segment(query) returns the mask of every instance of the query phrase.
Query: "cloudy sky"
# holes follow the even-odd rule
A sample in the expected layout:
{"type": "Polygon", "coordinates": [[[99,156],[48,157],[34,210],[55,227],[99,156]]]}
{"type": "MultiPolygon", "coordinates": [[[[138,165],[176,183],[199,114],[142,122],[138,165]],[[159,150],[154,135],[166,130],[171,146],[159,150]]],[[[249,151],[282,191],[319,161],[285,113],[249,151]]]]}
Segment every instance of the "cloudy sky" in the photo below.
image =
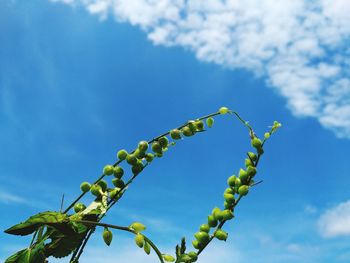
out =
{"type": "MultiPolygon", "coordinates": [[[[350,102],[350,2],[346,0],[243,1],[231,0],[40,0],[32,1],[9,0],[0,2],[0,147],[4,150],[0,155],[0,207],[3,215],[0,228],[5,229],[35,213],[48,210],[59,210],[61,197],[65,193],[66,204],[78,195],[80,182],[96,179],[105,164],[114,162],[119,148],[133,149],[139,140],[149,139],[186,121],[215,111],[223,104],[237,111],[254,126],[258,134],[263,134],[274,120],[280,121],[284,126],[266,145],[266,152],[260,164],[258,177],[265,181],[252,190],[239,206],[234,220],[224,227],[230,233],[227,243],[215,241],[202,255],[198,262],[310,263],[350,262],[350,196],[349,192],[350,102]]],[[[227,177],[237,172],[243,164],[246,151],[251,150],[246,130],[233,118],[219,115],[212,130],[180,142],[161,159],[156,161],[136,180],[122,200],[104,221],[126,226],[137,219],[147,225],[147,233],[164,252],[173,253],[173,248],[184,235],[190,241],[213,207],[221,205],[227,177]]],[[[87,247],[82,262],[156,262],[155,254],[147,256],[133,244],[133,237],[117,231],[111,247],[105,247],[98,233],[87,247]]],[[[0,261],[28,244],[29,238],[0,234],[0,261]]]]}

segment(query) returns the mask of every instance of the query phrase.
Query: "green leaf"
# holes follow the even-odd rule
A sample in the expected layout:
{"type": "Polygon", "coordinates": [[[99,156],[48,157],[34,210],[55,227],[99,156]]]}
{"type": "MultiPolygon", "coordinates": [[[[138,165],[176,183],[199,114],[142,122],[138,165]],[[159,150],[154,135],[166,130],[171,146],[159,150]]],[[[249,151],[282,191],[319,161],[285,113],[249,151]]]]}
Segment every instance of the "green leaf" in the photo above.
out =
{"type": "Polygon", "coordinates": [[[43,242],[37,244],[32,248],[22,249],[24,250],[19,251],[13,255],[6,259],[5,263],[45,263],[46,257],[44,251],[45,250],[43,242]]]}
{"type": "Polygon", "coordinates": [[[5,233],[16,235],[20,235],[22,236],[30,234],[37,230],[40,226],[46,225],[54,227],[58,227],[58,225],[64,222],[68,222],[68,218],[66,214],[55,212],[47,211],[49,212],[43,212],[35,215],[31,217],[25,221],[10,228],[6,230],[5,229],[5,233]]]}

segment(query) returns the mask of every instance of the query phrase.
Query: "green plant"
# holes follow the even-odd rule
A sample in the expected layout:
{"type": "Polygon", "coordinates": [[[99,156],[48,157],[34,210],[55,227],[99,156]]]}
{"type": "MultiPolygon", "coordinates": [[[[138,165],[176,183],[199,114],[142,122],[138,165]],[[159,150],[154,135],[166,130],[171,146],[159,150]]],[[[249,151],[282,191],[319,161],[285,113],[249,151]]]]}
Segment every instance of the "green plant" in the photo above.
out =
{"type": "Polygon", "coordinates": [[[70,262],[77,263],[90,237],[97,227],[103,227],[103,240],[109,247],[113,238],[112,230],[126,231],[135,235],[135,242],[139,248],[143,248],[146,254],[150,254],[152,248],[161,262],[183,262],[188,263],[196,261],[201,253],[214,238],[225,241],[229,236],[222,228],[226,222],[234,218],[234,210],[242,198],[248,194],[250,189],[260,183],[254,181],[259,161],[264,152],[263,147],[266,141],[282,124],[275,121],[272,127],[264,136],[263,141],[258,138],[250,125],[239,116],[237,112],[231,111],[226,107],[222,107],[216,112],[188,122],[149,141],[141,141],[134,150],[128,153],[125,149],[118,151],[117,156],[118,160],[113,164],[106,165],[101,176],[93,183],[84,182],[79,186],[82,192],[63,212],[56,212],[50,211],[37,214],[23,222],[5,230],[6,233],[21,236],[33,234],[32,240],[28,248],[19,251],[7,259],[5,263],[44,263],[49,256],[59,258],[71,255],[70,262]],[[176,144],[175,140],[180,140],[183,136],[188,137],[205,131],[204,121],[209,129],[214,125],[214,117],[218,115],[232,115],[236,117],[248,128],[251,145],[255,148],[256,153],[248,152],[245,161],[245,169],[240,169],[238,175],[230,176],[227,181],[228,187],[223,193],[224,203],[223,209],[216,207],[208,217],[207,223],[201,225],[198,232],[194,234],[195,239],[191,242],[195,250],[187,252],[185,237],[181,240],[181,244],[175,247],[175,257],[161,253],[158,247],[142,232],[147,228],[141,223],[135,222],[128,226],[118,226],[101,222],[105,215],[122,197],[130,185],[149,164],[156,158],[161,158],[169,148],[176,144]],[[120,165],[125,160],[131,167],[131,175],[128,180],[124,180],[125,174],[120,165]],[[90,193],[96,198],[87,207],[80,201],[84,195],[90,193]],[[112,176],[113,187],[108,187],[108,183],[104,179],[112,176]],[[153,152],[147,152],[150,147],[153,152]],[[73,209],[75,213],[68,213],[73,209]]]}

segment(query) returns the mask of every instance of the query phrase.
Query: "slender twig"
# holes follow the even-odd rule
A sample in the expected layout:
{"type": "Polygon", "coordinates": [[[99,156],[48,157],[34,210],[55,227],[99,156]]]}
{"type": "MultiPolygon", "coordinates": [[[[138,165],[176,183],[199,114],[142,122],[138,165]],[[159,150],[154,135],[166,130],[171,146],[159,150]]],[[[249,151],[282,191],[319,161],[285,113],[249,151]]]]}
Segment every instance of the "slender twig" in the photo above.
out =
{"type": "MultiPolygon", "coordinates": [[[[132,233],[136,235],[140,233],[128,227],[121,226],[104,223],[94,222],[95,221],[81,220],[74,220],[74,222],[83,223],[81,224],[89,225],[105,227],[119,230],[126,231],[132,233]]],[[[146,236],[142,234],[145,240],[153,249],[156,253],[160,261],[160,262],[164,263],[164,261],[162,255],[162,254],[155,244],[148,238],[146,236]]]]}

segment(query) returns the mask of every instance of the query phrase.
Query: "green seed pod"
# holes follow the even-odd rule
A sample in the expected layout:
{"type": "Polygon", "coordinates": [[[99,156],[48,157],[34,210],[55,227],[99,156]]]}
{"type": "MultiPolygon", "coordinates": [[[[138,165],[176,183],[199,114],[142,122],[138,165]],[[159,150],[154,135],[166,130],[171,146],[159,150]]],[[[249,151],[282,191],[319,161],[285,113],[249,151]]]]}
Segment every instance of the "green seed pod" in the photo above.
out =
{"type": "Polygon", "coordinates": [[[97,182],[97,185],[101,186],[102,191],[105,192],[106,191],[108,186],[106,181],[105,180],[101,180],[97,182]]]}
{"type": "Polygon", "coordinates": [[[94,195],[98,197],[101,195],[102,190],[101,186],[97,184],[93,184],[90,189],[90,192],[94,195]]]}
{"type": "Polygon", "coordinates": [[[188,253],[188,255],[191,259],[191,262],[193,262],[197,261],[198,257],[197,253],[192,251],[188,253]]]}
{"type": "Polygon", "coordinates": [[[208,225],[211,227],[216,227],[218,223],[217,222],[217,221],[214,217],[213,215],[209,215],[208,218],[208,225]]]}
{"type": "Polygon", "coordinates": [[[120,196],[120,192],[121,188],[117,188],[119,187],[116,188],[109,192],[109,195],[110,199],[118,199],[120,196]]]}
{"type": "Polygon", "coordinates": [[[170,255],[167,254],[163,254],[162,256],[165,261],[170,262],[174,262],[175,260],[175,258],[170,255]]]}
{"type": "Polygon", "coordinates": [[[239,178],[243,184],[247,183],[248,178],[249,178],[248,174],[245,170],[241,169],[240,168],[239,174],[239,178]]]}
{"type": "Polygon", "coordinates": [[[226,188],[224,192],[224,194],[229,194],[234,195],[235,193],[235,191],[231,188],[226,188]]]}
{"type": "Polygon", "coordinates": [[[149,163],[153,161],[154,157],[155,156],[151,153],[147,153],[145,156],[146,161],[149,163]]]}
{"type": "Polygon", "coordinates": [[[143,223],[137,222],[135,222],[133,223],[128,227],[134,230],[138,233],[146,229],[145,225],[141,224],[143,223]]]}
{"type": "Polygon", "coordinates": [[[200,231],[196,233],[195,232],[194,237],[198,240],[199,244],[204,244],[208,242],[209,240],[209,234],[203,231],[200,231]]]}
{"type": "Polygon", "coordinates": [[[81,191],[85,193],[89,191],[91,187],[91,185],[87,182],[83,182],[80,186],[81,191]]]}
{"type": "Polygon", "coordinates": [[[257,158],[258,158],[256,154],[252,152],[248,152],[248,155],[251,160],[255,162],[256,160],[257,162],[257,158]]]}
{"type": "Polygon", "coordinates": [[[227,181],[227,183],[230,187],[234,187],[236,182],[237,177],[234,175],[232,176],[230,176],[227,181]]]}
{"type": "Polygon", "coordinates": [[[124,174],[124,169],[123,171],[122,167],[118,166],[115,166],[113,172],[113,173],[115,177],[121,179],[124,174]]]}
{"type": "Polygon", "coordinates": [[[174,129],[170,131],[170,135],[172,139],[177,140],[181,139],[181,131],[177,129],[174,129]]]}
{"type": "Polygon", "coordinates": [[[191,129],[187,126],[183,127],[181,130],[183,135],[187,137],[189,137],[193,135],[194,135],[194,134],[191,129]]]}
{"type": "Polygon", "coordinates": [[[158,154],[162,154],[162,147],[159,142],[155,141],[157,142],[153,142],[152,147],[152,151],[158,154]]]}
{"type": "Polygon", "coordinates": [[[199,240],[194,240],[193,239],[192,244],[195,249],[200,249],[200,245],[198,241],[199,240]]]}
{"type": "Polygon", "coordinates": [[[136,158],[141,159],[145,156],[145,152],[141,151],[140,149],[136,149],[133,154],[136,158]]]}
{"type": "Polygon", "coordinates": [[[226,202],[230,204],[234,204],[235,202],[235,198],[233,194],[224,193],[224,195],[223,195],[226,202]]]}
{"type": "Polygon", "coordinates": [[[249,177],[253,177],[256,173],[257,171],[255,167],[252,166],[248,167],[247,172],[247,173],[249,177]]]}
{"type": "Polygon", "coordinates": [[[208,233],[209,233],[210,229],[209,225],[207,224],[202,224],[200,227],[200,231],[202,231],[208,233]]]}
{"type": "Polygon", "coordinates": [[[191,120],[187,122],[188,126],[192,132],[193,133],[195,133],[197,129],[195,121],[191,120]]]}
{"type": "Polygon", "coordinates": [[[135,242],[137,245],[138,246],[141,248],[144,246],[144,241],[145,243],[144,237],[143,235],[138,233],[135,237],[135,242]]]}
{"type": "Polygon", "coordinates": [[[162,148],[166,148],[168,146],[169,142],[168,138],[165,136],[164,136],[160,138],[159,137],[158,141],[160,145],[162,148]]]}
{"type": "Polygon", "coordinates": [[[214,234],[215,237],[220,240],[226,241],[228,236],[228,234],[224,231],[220,229],[218,229],[214,234]]]}
{"type": "Polygon", "coordinates": [[[114,178],[113,180],[112,178],[112,182],[114,186],[120,188],[124,188],[125,186],[125,185],[124,181],[118,178],[114,178]]]}
{"type": "Polygon", "coordinates": [[[203,131],[204,129],[204,125],[203,121],[199,120],[195,122],[196,128],[198,131],[203,131]]]}
{"type": "Polygon", "coordinates": [[[254,166],[254,165],[250,159],[248,158],[246,158],[245,161],[245,165],[248,169],[249,166],[254,166]]]}
{"type": "Polygon", "coordinates": [[[112,232],[107,228],[105,228],[103,232],[103,239],[107,246],[109,246],[111,244],[113,236],[112,232]]]}
{"type": "Polygon", "coordinates": [[[145,242],[144,245],[144,250],[147,255],[149,255],[151,251],[151,248],[148,242],[145,242]]]}
{"type": "Polygon", "coordinates": [[[138,145],[138,149],[142,152],[146,152],[149,146],[147,141],[140,141],[138,145]]]}
{"type": "Polygon", "coordinates": [[[248,194],[249,190],[249,186],[245,185],[243,185],[239,187],[238,191],[239,195],[240,195],[244,196],[248,194]]]}
{"type": "Polygon", "coordinates": [[[230,110],[226,107],[222,107],[219,109],[219,113],[222,114],[226,114],[230,112],[230,110]]]}
{"type": "Polygon", "coordinates": [[[118,150],[117,157],[119,160],[125,160],[128,155],[128,152],[125,150],[123,149],[119,151],[118,150]]]}
{"type": "Polygon", "coordinates": [[[221,214],[222,214],[224,220],[229,220],[233,218],[234,216],[231,210],[226,209],[224,210],[223,210],[221,214]]]}
{"type": "Polygon", "coordinates": [[[262,143],[260,139],[256,137],[255,137],[251,140],[251,144],[254,148],[259,149],[262,147],[262,143]]]}
{"type": "Polygon", "coordinates": [[[103,170],[103,174],[106,175],[112,175],[113,173],[113,169],[114,169],[113,165],[106,165],[103,170]]]}
{"type": "Polygon", "coordinates": [[[133,154],[129,154],[128,156],[127,154],[126,160],[128,164],[133,165],[137,163],[137,157],[133,154]]]}
{"type": "Polygon", "coordinates": [[[211,128],[212,127],[214,123],[214,119],[210,117],[207,119],[206,118],[206,123],[209,128],[211,128]]]}
{"type": "Polygon", "coordinates": [[[84,210],[85,210],[86,206],[84,204],[80,203],[76,203],[74,206],[74,209],[75,213],[78,213],[84,210]]]}
{"type": "Polygon", "coordinates": [[[134,175],[136,175],[140,173],[143,169],[144,167],[141,161],[139,162],[138,162],[134,165],[132,167],[132,171],[134,175]]]}
{"type": "Polygon", "coordinates": [[[223,218],[221,214],[221,209],[217,207],[215,207],[212,212],[212,214],[216,220],[221,221],[223,218]]]}

